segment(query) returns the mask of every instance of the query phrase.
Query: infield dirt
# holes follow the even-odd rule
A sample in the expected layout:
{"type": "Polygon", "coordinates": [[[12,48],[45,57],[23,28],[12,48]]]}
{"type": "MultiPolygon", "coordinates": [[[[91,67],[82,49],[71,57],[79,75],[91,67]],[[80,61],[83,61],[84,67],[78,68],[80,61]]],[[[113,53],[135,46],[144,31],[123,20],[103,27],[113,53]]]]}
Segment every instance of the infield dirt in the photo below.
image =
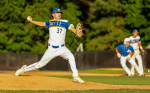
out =
{"type": "MultiPolygon", "coordinates": [[[[106,84],[96,83],[85,81],[85,83],[83,84],[73,82],[72,79],[61,78],[55,77],[46,77],[46,75],[57,76],[70,76],[73,74],[70,72],[42,72],[40,71],[28,72],[24,75],[20,76],[16,76],[14,75],[15,71],[0,71],[0,89],[7,90],[82,90],[99,89],[150,89],[150,85],[112,85],[106,84]]],[[[79,73],[80,76],[110,76],[115,75],[113,76],[118,76],[121,74],[107,74],[89,73],[79,73]]]]}

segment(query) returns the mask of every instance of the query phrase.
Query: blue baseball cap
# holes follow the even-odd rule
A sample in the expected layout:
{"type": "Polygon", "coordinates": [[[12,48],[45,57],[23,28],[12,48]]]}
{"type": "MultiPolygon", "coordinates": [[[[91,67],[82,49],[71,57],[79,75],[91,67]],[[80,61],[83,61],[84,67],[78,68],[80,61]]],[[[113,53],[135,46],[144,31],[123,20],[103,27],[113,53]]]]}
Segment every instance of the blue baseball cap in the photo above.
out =
{"type": "Polygon", "coordinates": [[[132,32],[132,33],[137,32],[139,31],[136,29],[135,28],[132,32]]]}
{"type": "Polygon", "coordinates": [[[62,12],[61,11],[59,8],[55,8],[54,10],[53,8],[52,14],[56,13],[57,12],[64,13],[62,12]]]}

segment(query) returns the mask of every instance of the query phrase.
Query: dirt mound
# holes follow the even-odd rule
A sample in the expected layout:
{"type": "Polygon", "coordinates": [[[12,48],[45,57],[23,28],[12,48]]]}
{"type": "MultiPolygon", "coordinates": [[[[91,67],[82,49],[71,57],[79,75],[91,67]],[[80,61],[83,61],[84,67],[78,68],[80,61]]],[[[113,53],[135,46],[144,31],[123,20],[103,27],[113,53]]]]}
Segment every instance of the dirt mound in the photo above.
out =
{"type": "MultiPolygon", "coordinates": [[[[148,85],[111,85],[98,83],[88,82],[86,80],[84,84],[82,84],[73,82],[72,79],[59,78],[55,77],[48,77],[42,76],[30,75],[32,72],[28,75],[18,76],[14,76],[14,72],[0,72],[0,89],[7,90],[82,90],[99,89],[121,89],[125,88],[134,89],[150,89],[150,86],[148,85]]],[[[45,76],[45,72],[42,72],[45,76]]],[[[38,73],[37,71],[36,73],[38,73]]],[[[41,75],[41,72],[40,73],[41,75]]],[[[67,76],[67,73],[66,74],[67,76]]]]}

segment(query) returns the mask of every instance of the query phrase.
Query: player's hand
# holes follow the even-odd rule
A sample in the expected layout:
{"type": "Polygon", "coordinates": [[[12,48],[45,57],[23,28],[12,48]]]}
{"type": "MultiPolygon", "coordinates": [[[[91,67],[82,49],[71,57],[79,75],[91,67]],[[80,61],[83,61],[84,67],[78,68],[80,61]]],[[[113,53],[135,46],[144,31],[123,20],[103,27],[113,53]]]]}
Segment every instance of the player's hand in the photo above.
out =
{"type": "Polygon", "coordinates": [[[28,16],[27,19],[28,21],[32,21],[32,17],[30,16],[28,16]]]}
{"type": "Polygon", "coordinates": [[[121,58],[121,54],[119,53],[117,53],[118,58],[121,58]]]}
{"type": "Polygon", "coordinates": [[[140,52],[141,55],[144,56],[148,53],[143,49],[141,49],[140,52]]]}

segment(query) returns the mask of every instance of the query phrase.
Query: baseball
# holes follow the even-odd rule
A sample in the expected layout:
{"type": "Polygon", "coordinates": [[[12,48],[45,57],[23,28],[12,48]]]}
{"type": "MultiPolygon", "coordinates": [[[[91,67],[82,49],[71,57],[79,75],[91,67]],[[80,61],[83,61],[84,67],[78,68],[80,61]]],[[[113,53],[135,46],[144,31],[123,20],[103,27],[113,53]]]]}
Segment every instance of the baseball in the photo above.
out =
{"type": "Polygon", "coordinates": [[[30,20],[30,17],[27,17],[27,20],[30,20]]]}

